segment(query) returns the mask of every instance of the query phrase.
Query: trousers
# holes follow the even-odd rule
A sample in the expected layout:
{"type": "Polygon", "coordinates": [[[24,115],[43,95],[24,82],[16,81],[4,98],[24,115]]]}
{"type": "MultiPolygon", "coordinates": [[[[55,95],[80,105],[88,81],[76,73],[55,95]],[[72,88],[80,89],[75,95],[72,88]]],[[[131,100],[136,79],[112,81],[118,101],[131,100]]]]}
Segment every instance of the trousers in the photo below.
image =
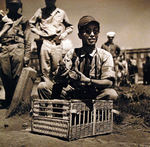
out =
{"type": "Polygon", "coordinates": [[[41,67],[42,75],[44,75],[46,77],[51,77],[52,74],[55,73],[55,69],[56,70],[60,60],[62,59],[62,44],[56,45],[55,42],[52,42],[48,40],[43,40],[43,44],[42,44],[40,53],[41,63],[41,67]]]}
{"type": "Polygon", "coordinates": [[[5,91],[5,95],[6,105],[9,105],[11,102],[16,86],[20,75],[23,67],[23,66],[24,48],[23,43],[18,44],[14,44],[7,46],[2,46],[2,48],[0,50],[0,74],[3,84],[5,91]]]}
{"type": "Polygon", "coordinates": [[[63,87],[63,85],[59,85],[52,83],[54,82],[48,81],[50,82],[43,82],[39,83],[38,87],[37,88],[40,99],[72,99],[103,99],[116,100],[118,96],[117,92],[112,88],[108,88],[100,90],[97,91],[97,90],[90,88],[91,89],[86,88],[86,91],[84,88],[78,89],[73,88],[71,85],[66,86],[68,87],[63,87]]]}

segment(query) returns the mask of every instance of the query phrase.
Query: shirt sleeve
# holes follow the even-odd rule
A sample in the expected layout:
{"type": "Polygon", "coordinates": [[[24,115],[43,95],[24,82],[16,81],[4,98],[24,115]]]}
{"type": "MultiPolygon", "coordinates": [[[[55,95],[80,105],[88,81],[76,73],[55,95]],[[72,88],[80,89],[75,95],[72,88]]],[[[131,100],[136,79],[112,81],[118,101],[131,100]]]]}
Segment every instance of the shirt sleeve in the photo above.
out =
{"type": "Polygon", "coordinates": [[[70,22],[66,13],[64,11],[64,16],[63,23],[65,27],[65,31],[67,35],[71,33],[72,33],[73,29],[73,26],[70,22]]]}
{"type": "Polygon", "coordinates": [[[31,27],[31,31],[39,35],[39,31],[36,27],[37,22],[38,23],[40,16],[42,12],[41,13],[41,9],[38,9],[34,14],[29,21],[30,27],[31,27]]]}
{"type": "Polygon", "coordinates": [[[114,70],[114,62],[111,54],[109,53],[105,54],[104,54],[102,67],[101,74],[101,79],[109,79],[114,82],[115,80],[116,74],[114,70]]]}
{"type": "Polygon", "coordinates": [[[4,25],[9,25],[13,24],[13,21],[9,18],[8,18],[6,14],[2,19],[2,21],[6,24],[4,25]]]}
{"type": "Polygon", "coordinates": [[[25,57],[26,57],[30,58],[31,48],[31,34],[30,25],[28,20],[24,19],[23,30],[24,28],[24,38],[25,52],[25,57]]]}
{"type": "Polygon", "coordinates": [[[13,22],[10,18],[6,17],[8,16],[6,14],[2,19],[0,23],[1,24],[0,27],[1,31],[0,29],[0,37],[12,26],[13,22]]]}
{"type": "Polygon", "coordinates": [[[68,51],[65,56],[63,60],[63,62],[64,62],[67,69],[70,70],[72,66],[72,59],[74,50],[72,49],[68,51]]]}

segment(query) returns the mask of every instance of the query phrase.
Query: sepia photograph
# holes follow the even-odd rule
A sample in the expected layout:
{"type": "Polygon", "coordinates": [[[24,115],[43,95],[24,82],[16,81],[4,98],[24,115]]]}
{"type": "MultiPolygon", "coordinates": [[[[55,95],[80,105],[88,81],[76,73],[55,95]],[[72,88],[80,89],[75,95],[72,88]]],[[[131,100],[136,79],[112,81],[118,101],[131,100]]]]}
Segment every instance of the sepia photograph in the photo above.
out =
{"type": "Polygon", "coordinates": [[[150,0],[62,0],[0,0],[0,147],[150,147],[150,28],[150,0]]]}

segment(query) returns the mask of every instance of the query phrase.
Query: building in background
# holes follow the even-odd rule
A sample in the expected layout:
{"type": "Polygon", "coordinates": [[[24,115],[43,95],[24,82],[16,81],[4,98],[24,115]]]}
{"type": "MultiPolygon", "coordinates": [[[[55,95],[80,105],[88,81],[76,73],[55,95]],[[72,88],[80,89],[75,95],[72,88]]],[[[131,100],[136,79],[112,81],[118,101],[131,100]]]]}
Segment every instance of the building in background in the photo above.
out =
{"type": "Polygon", "coordinates": [[[146,61],[146,57],[149,56],[150,56],[150,48],[138,48],[134,49],[125,49],[124,51],[126,56],[127,62],[129,60],[132,55],[135,60],[136,58],[138,69],[138,73],[140,81],[142,77],[143,79],[143,63],[147,62],[146,61]]]}

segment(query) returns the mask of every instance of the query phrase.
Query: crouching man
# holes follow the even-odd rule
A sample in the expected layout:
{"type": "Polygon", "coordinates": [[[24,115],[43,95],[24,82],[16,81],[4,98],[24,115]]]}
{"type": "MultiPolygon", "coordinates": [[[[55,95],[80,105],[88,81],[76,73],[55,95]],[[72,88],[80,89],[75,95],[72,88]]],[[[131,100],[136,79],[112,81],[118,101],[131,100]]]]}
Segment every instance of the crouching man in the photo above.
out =
{"type": "Polygon", "coordinates": [[[91,16],[84,16],[79,20],[78,27],[78,31],[79,31],[78,35],[82,42],[82,47],[69,50],[65,56],[58,69],[57,74],[55,78],[56,83],[48,82],[43,82],[39,83],[38,88],[39,97],[42,99],[54,99],[58,98],[93,99],[109,99],[116,100],[118,96],[117,92],[112,88],[115,81],[114,62],[111,54],[107,51],[96,47],[96,43],[98,39],[98,36],[100,32],[100,23],[91,16]]]}

